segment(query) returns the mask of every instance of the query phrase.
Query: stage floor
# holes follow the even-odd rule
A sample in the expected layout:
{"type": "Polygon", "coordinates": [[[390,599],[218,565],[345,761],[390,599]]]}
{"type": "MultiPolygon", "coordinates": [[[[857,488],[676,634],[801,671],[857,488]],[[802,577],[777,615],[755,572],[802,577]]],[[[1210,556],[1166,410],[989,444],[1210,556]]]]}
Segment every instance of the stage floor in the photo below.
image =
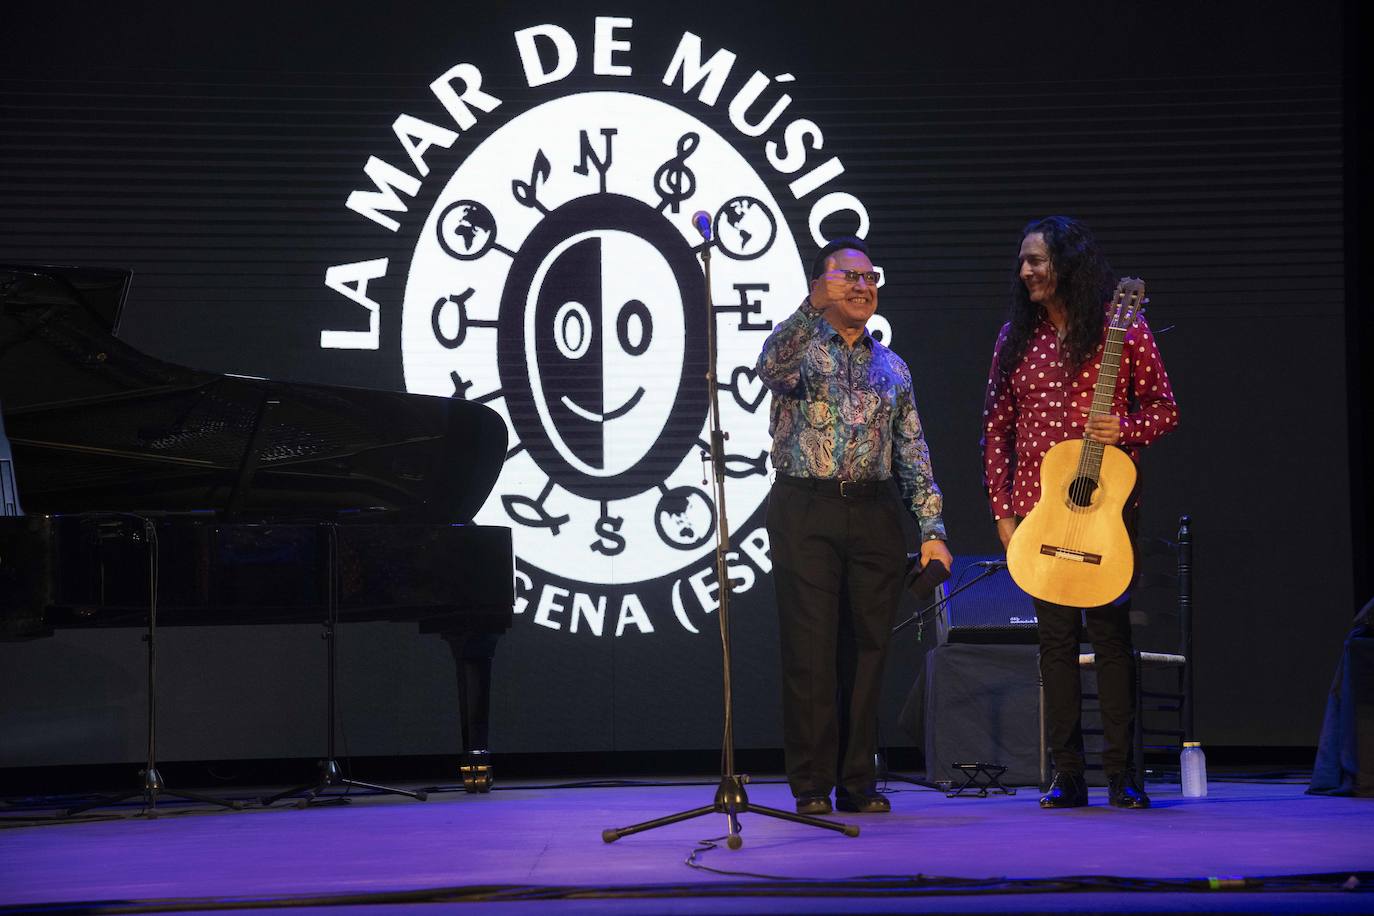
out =
{"type": "MultiPolygon", "coordinates": [[[[377,913],[449,902],[464,913],[643,913],[1139,912],[1374,913],[1374,799],[1307,797],[1298,781],[1214,781],[1207,799],[1183,800],[1175,784],[1150,783],[1154,809],[1124,812],[1106,806],[1105,790],[1093,789],[1091,808],[1040,812],[1033,789],[1010,796],[950,798],[935,790],[891,783],[892,814],[836,817],[862,827],[858,838],[752,814],[742,816],[744,848],[698,851],[696,861],[725,875],[686,864],[703,839],[725,835],[725,817],[717,814],[604,843],[600,831],[711,803],[716,784],[703,778],[697,782],[503,783],[487,796],[442,790],[423,803],[393,796],[355,795],[350,805],[297,809],[287,804],[235,812],[163,802],[158,819],[137,818],[138,806],[64,823],[31,800],[11,799],[0,812],[0,911],[185,912],[245,906],[377,913]],[[1213,877],[1259,878],[1264,887],[1209,890],[1186,881],[1213,877]],[[1355,871],[1367,882],[1357,891],[1337,889],[1355,871]],[[1325,879],[1278,881],[1279,876],[1319,875],[1325,879]]],[[[752,802],[791,810],[791,797],[783,783],[759,780],[747,787],[752,802]]],[[[257,797],[241,789],[230,797],[257,797]]]]}

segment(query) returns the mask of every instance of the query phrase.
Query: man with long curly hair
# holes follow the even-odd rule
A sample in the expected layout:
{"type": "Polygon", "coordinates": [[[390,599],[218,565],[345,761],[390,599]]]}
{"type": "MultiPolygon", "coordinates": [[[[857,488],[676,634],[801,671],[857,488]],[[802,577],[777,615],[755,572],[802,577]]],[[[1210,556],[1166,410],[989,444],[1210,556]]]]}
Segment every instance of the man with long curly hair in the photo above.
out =
{"type": "MultiPolygon", "coordinates": [[[[1178,412],[1160,354],[1143,317],[1127,331],[1110,414],[1089,416],[1109,319],[1107,308],[1117,279],[1087,226],[1063,215],[1032,221],[1023,230],[1013,285],[1010,317],[997,338],[984,406],[984,481],[999,537],[1005,548],[1019,522],[1036,504],[1040,495],[1040,462],[1052,446],[1075,437],[1122,448],[1136,462],[1142,449],[1177,426],[1178,412]]],[[[1089,804],[1084,768],[1078,659],[1080,623],[1084,622],[1094,649],[1105,744],[1103,758],[1112,806],[1144,809],[1150,802],[1130,761],[1134,721],[1134,682],[1128,594],[1113,604],[1090,609],[1069,608],[1035,599],[1049,744],[1056,772],[1048,792],[1039,802],[1043,808],[1069,808],[1089,804]]],[[[1126,508],[1126,523],[1133,536],[1136,502],[1126,508]]]]}

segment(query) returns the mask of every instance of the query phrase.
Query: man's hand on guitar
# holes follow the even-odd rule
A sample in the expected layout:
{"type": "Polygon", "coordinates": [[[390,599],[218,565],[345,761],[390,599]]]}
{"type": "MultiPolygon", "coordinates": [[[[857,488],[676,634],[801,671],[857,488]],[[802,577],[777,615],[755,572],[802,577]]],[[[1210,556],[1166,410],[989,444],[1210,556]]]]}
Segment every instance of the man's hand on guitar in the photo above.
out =
{"type": "Polygon", "coordinates": [[[1013,516],[996,520],[997,534],[1005,551],[1017,526],[1017,519],[1013,516]]]}
{"type": "Polygon", "coordinates": [[[1085,439],[1109,445],[1117,445],[1121,439],[1121,426],[1119,417],[1112,415],[1096,415],[1088,417],[1085,423],[1085,439]]]}

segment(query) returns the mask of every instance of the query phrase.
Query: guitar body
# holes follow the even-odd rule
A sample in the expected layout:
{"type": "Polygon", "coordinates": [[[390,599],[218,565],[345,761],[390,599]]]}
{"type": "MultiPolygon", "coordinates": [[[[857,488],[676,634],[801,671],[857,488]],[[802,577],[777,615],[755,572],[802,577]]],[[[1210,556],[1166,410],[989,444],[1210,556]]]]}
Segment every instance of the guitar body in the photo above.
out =
{"type": "Polygon", "coordinates": [[[1051,603],[1080,608],[1098,607],[1113,602],[1128,589],[1134,572],[1133,546],[1122,513],[1135,485],[1137,474],[1133,461],[1119,448],[1104,447],[1095,487],[1090,481],[1076,485],[1085,440],[1069,440],[1053,446],[1045,455],[1040,468],[1041,499],[1016,528],[1007,549],[1008,570],[1017,585],[1032,596],[1051,603]]]}

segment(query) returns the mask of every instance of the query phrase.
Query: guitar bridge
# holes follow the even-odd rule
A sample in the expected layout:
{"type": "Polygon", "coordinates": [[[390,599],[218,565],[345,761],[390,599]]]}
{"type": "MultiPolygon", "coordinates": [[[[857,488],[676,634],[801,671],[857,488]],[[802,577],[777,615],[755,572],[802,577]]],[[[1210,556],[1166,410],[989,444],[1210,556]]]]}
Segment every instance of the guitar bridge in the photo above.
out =
{"type": "Polygon", "coordinates": [[[1048,544],[1042,544],[1039,551],[1041,555],[1078,562],[1088,563],[1094,565],[1100,565],[1102,561],[1102,555],[1048,544]]]}

